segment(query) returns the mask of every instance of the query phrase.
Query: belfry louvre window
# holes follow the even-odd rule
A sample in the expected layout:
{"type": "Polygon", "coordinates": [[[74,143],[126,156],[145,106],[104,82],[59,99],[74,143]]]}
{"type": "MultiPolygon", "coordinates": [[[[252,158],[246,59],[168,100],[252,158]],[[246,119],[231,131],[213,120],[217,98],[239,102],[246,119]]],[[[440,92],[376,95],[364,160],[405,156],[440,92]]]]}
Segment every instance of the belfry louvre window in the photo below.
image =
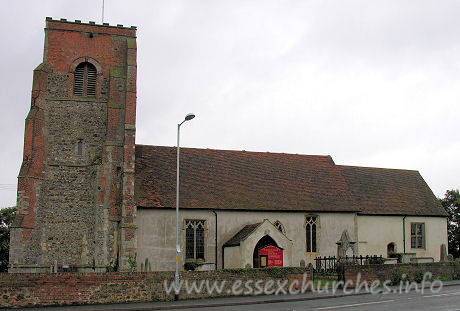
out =
{"type": "Polygon", "coordinates": [[[411,223],[411,248],[416,248],[421,249],[425,248],[425,224],[423,223],[411,223]]]}
{"type": "Polygon", "coordinates": [[[82,96],[95,97],[96,94],[97,71],[95,66],[87,62],[83,62],[78,65],[75,70],[74,77],[74,87],[73,92],[74,96],[82,96]]]}
{"type": "Polygon", "coordinates": [[[309,252],[317,252],[317,239],[318,221],[318,217],[316,216],[307,216],[306,219],[306,251],[309,252]]]}
{"type": "Polygon", "coordinates": [[[185,220],[186,236],[186,259],[204,259],[204,240],[205,220],[185,220]]]}

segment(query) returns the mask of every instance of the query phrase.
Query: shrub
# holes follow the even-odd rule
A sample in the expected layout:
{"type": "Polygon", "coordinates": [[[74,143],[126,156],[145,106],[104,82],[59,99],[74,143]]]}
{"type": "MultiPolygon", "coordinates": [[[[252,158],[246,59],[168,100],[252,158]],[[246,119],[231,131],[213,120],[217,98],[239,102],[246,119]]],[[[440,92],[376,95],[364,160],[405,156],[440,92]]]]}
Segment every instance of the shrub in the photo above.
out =
{"type": "Polygon", "coordinates": [[[407,275],[402,273],[400,270],[395,270],[392,275],[391,278],[391,285],[396,286],[394,285],[399,285],[402,280],[403,282],[403,283],[408,280],[407,277],[407,275]]]}
{"type": "Polygon", "coordinates": [[[137,269],[137,253],[135,253],[133,258],[131,255],[129,255],[128,262],[130,272],[135,272],[137,269]]]}
{"type": "Polygon", "coordinates": [[[453,280],[453,275],[446,275],[448,276],[441,277],[441,279],[439,280],[444,281],[449,281],[453,280]]]}
{"type": "Polygon", "coordinates": [[[389,258],[396,258],[398,263],[402,263],[402,254],[400,253],[390,253],[389,258]]]}
{"type": "Polygon", "coordinates": [[[453,279],[459,280],[460,278],[460,259],[456,259],[454,263],[455,264],[454,271],[453,279]]]}
{"type": "Polygon", "coordinates": [[[370,257],[368,261],[369,264],[383,264],[385,260],[383,259],[385,258],[375,256],[374,257],[370,257]]]}
{"type": "Polygon", "coordinates": [[[425,272],[423,269],[420,269],[416,271],[414,275],[414,281],[418,283],[420,283],[424,280],[423,279],[425,272]]]}
{"type": "Polygon", "coordinates": [[[268,267],[264,269],[269,275],[275,278],[282,278],[287,277],[285,276],[289,274],[289,269],[280,267],[268,267]]]}
{"type": "Polygon", "coordinates": [[[202,265],[201,263],[191,262],[188,262],[184,263],[184,270],[189,271],[195,271],[197,267],[201,266],[202,265]]]}

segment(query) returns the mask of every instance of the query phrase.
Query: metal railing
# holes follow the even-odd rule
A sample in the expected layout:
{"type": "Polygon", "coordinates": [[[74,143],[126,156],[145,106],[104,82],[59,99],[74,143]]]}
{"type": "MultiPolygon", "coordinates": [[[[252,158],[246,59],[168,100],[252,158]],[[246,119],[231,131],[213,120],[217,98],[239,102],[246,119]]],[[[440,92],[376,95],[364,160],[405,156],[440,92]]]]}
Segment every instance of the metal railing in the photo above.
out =
{"type": "Polygon", "coordinates": [[[367,255],[365,256],[359,255],[361,256],[347,256],[338,258],[334,256],[330,256],[318,257],[315,258],[315,272],[320,273],[329,273],[337,271],[338,263],[351,264],[357,265],[374,264],[383,264],[384,260],[382,256],[375,255],[371,256],[367,255]]]}

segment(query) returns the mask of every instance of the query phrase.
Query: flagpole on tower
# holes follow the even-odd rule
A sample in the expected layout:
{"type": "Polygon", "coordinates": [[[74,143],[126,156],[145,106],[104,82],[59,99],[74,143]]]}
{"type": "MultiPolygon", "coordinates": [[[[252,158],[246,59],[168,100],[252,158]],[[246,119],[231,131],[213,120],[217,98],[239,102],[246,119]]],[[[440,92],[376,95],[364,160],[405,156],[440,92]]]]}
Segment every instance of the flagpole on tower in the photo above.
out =
{"type": "Polygon", "coordinates": [[[104,4],[105,0],[102,0],[102,23],[104,23],[104,4]]]}

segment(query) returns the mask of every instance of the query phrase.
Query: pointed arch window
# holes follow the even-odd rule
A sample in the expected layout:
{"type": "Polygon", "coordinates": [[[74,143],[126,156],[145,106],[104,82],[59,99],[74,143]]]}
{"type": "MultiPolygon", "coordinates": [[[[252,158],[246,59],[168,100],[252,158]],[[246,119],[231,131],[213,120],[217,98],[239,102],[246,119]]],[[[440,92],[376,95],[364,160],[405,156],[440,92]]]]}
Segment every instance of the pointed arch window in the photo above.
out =
{"type": "Polygon", "coordinates": [[[307,216],[306,219],[306,251],[309,252],[317,252],[317,244],[318,222],[318,217],[316,216],[307,216]]]}
{"type": "Polygon", "coordinates": [[[186,236],[186,259],[204,259],[204,250],[205,242],[204,244],[205,236],[205,220],[185,220],[186,236]]]}
{"type": "Polygon", "coordinates": [[[73,90],[74,96],[78,96],[95,97],[96,95],[97,71],[94,65],[88,62],[83,62],[78,65],[75,70],[74,75],[74,86],[73,90]]]}

